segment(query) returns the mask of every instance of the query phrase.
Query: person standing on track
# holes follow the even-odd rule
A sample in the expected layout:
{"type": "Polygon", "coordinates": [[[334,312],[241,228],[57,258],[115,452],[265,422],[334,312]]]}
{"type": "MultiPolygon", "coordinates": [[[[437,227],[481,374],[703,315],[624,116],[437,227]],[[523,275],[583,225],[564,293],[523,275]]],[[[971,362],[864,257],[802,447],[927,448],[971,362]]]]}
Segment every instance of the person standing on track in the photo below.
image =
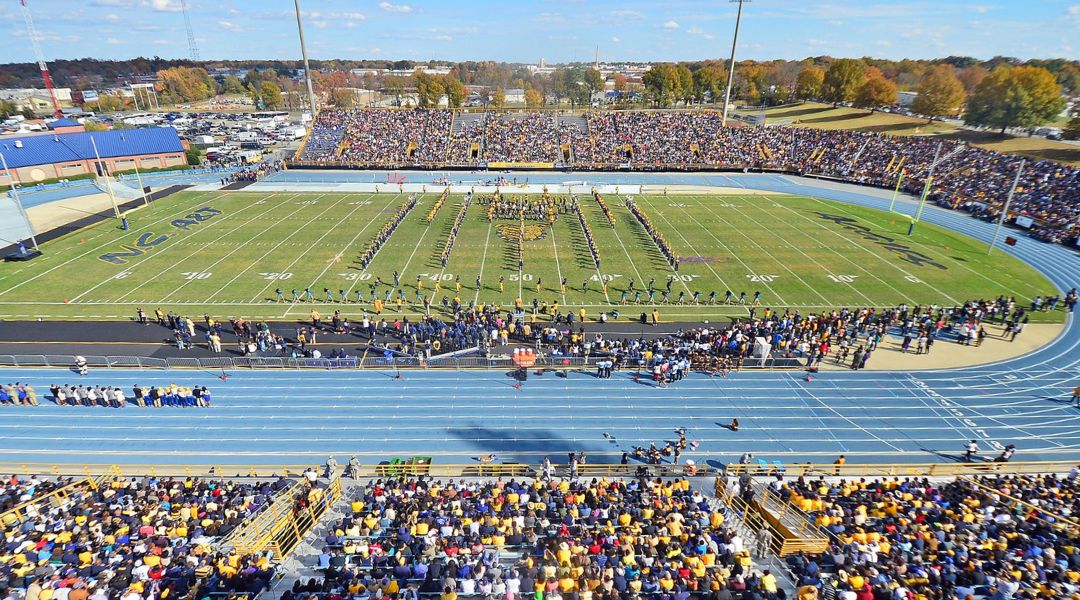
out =
{"type": "Polygon", "coordinates": [[[965,462],[972,462],[973,457],[978,453],[978,445],[976,440],[972,439],[968,444],[964,456],[965,462]]]}
{"type": "Polygon", "coordinates": [[[1080,384],[1073,389],[1072,404],[1075,406],[1080,407],[1080,384]]]}

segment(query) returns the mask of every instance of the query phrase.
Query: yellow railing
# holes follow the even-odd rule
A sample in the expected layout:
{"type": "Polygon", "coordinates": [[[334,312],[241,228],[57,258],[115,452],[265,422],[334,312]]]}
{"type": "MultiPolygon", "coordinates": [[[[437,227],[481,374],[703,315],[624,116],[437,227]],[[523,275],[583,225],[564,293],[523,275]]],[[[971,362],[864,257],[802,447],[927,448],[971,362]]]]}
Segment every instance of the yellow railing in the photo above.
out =
{"type": "MultiPolygon", "coordinates": [[[[31,475],[72,476],[85,477],[118,476],[251,477],[263,478],[299,475],[312,464],[203,464],[169,465],[129,463],[109,464],[6,462],[0,464],[0,473],[31,475]]],[[[915,476],[944,477],[968,475],[1068,473],[1078,463],[1070,461],[1043,461],[1039,462],[1008,462],[893,464],[788,464],[783,467],[785,476],[859,476],[898,477],[915,476]]],[[[361,463],[357,476],[364,477],[409,475],[454,476],[527,476],[540,472],[540,465],[521,463],[439,463],[410,465],[407,461],[400,464],[361,463]]],[[[714,476],[716,472],[702,464],[693,466],[668,464],[657,465],[596,463],[579,465],[578,472],[584,476],[635,476],[639,467],[645,467],[649,476],[714,476]]],[[[776,471],[774,464],[762,468],[757,464],[728,464],[725,469],[728,475],[766,475],[776,471]]],[[[558,474],[566,474],[566,466],[555,464],[558,474]]]]}
{"type": "Polygon", "coordinates": [[[1062,515],[1048,510],[984,484],[973,477],[963,477],[964,480],[975,487],[1009,501],[1013,508],[1017,506],[1022,506],[1036,518],[1053,527],[1059,527],[1071,531],[1074,537],[1080,532],[1080,521],[1074,517],[1062,515]]]}
{"type": "MultiPolygon", "coordinates": [[[[163,477],[255,477],[262,478],[299,476],[313,464],[268,464],[264,465],[218,464],[159,465],[151,464],[100,464],[0,463],[0,473],[30,474],[61,476],[78,475],[88,477],[156,476],[163,477]]],[[[361,464],[355,475],[359,477],[373,477],[423,475],[442,477],[532,476],[540,472],[540,465],[521,463],[478,462],[468,463],[413,463],[405,461],[395,464],[387,462],[361,464]]],[[[661,464],[657,465],[595,463],[579,465],[578,472],[581,476],[635,476],[639,467],[644,467],[647,474],[652,477],[712,476],[716,473],[704,465],[661,464]]],[[[568,472],[566,465],[554,464],[557,474],[564,475],[568,472]]]]}
{"type": "MultiPolygon", "coordinates": [[[[1041,461],[1037,462],[987,462],[959,463],[953,462],[939,463],[885,464],[788,464],[783,467],[783,474],[788,477],[809,476],[837,476],[841,477],[858,476],[901,477],[917,476],[934,477],[944,477],[970,475],[1067,473],[1078,464],[1074,461],[1041,461]]],[[[726,468],[727,475],[764,475],[776,472],[777,468],[773,465],[763,466],[756,464],[729,464],[726,468]]]]}
{"type": "Polygon", "coordinates": [[[782,557],[798,552],[818,554],[825,551],[828,546],[828,534],[824,529],[810,522],[809,516],[776,497],[768,490],[755,496],[751,504],[739,497],[728,494],[724,481],[718,478],[714,489],[716,497],[730,509],[729,513],[738,517],[740,522],[765,541],[770,551],[782,557]]]}
{"type": "Polygon", "coordinates": [[[0,514],[0,529],[7,529],[22,523],[26,520],[29,513],[38,514],[47,509],[65,504],[73,494],[87,489],[96,490],[98,486],[98,481],[91,477],[84,477],[50,493],[27,501],[12,508],[0,514]]]}
{"type": "Polygon", "coordinates": [[[302,480],[277,496],[271,506],[242,527],[236,530],[222,541],[222,547],[235,549],[241,555],[270,551],[276,560],[284,560],[302,540],[305,536],[341,496],[341,476],[334,478],[326,488],[311,487],[306,480],[302,480]],[[298,501],[305,495],[307,502],[303,505],[298,501]]]}

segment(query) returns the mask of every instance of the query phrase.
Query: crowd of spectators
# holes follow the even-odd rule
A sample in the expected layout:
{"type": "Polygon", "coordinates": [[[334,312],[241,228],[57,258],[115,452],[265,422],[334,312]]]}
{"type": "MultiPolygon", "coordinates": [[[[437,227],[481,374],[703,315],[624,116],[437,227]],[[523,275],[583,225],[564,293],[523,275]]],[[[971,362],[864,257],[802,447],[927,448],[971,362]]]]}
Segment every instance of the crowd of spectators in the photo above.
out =
{"type": "Polygon", "coordinates": [[[321,597],[412,597],[435,594],[446,600],[464,596],[507,599],[534,598],[590,600],[594,599],[726,597],[752,590],[755,597],[770,600],[780,597],[776,575],[756,569],[742,539],[725,525],[724,515],[686,480],[540,480],[445,482],[436,480],[374,481],[360,489],[352,501],[350,514],[331,525],[317,566],[326,576],[320,581],[300,582],[293,594],[321,597]]]}
{"type": "Polygon", "coordinates": [[[301,159],[323,163],[334,162],[390,165],[444,163],[448,153],[452,113],[444,110],[354,110],[329,109],[320,111],[310,137],[303,150],[301,159]]]}
{"type": "MultiPolygon", "coordinates": [[[[27,598],[107,599],[142,600],[187,597],[197,589],[201,597],[216,592],[241,592],[255,594],[268,588],[275,572],[268,556],[219,552],[213,549],[217,542],[267,505],[279,491],[289,486],[288,480],[248,483],[217,479],[144,477],[107,479],[94,486],[87,484],[72,490],[53,506],[21,511],[5,525],[4,544],[0,548],[0,580],[6,587],[23,589],[27,598]]],[[[18,497],[18,502],[30,501],[64,482],[49,483],[33,478],[24,480],[13,477],[6,485],[6,498],[18,497]]]]}
{"type": "MultiPolygon", "coordinates": [[[[943,206],[966,211],[982,219],[998,218],[1020,161],[1017,157],[953,141],[943,141],[927,136],[899,136],[850,130],[825,130],[796,127],[722,127],[717,111],[594,111],[586,114],[588,132],[543,113],[504,115],[486,114],[463,125],[458,132],[451,134],[452,112],[444,110],[330,110],[322,111],[302,158],[316,163],[409,164],[423,165],[450,164],[470,166],[486,162],[546,162],[586,168],[625,166],[640,169],[700,168],[767,169],[837,178],[845,181],[888,188],[895,187],[903,173],[902,191],[920,194],[937,154],[930,199],[943,206]],[[564,145],[572,149],[569,158],[562,150],[564,145]],[[474,159],[473,146],[481,149],[474,159]]],[[[1080,169],[1059,162],[1027,161],[1010,210],[1009,219],[1031,218],[1031,235],[1052,242],[1068,242],[1080,236],[1080,169]]]]}
{"type": "Polygon", "coordinates": [[[872,479],[830,479],[778,481],[774,490],[810,515],[831,534],[831,547],[820,556],[792,555],[786,561],[801,583],[820,587],[825,598],[925,598],[929,600],[978,597],[1003,598],[1069,598],[1080,592],[1080,549],[1075,542],[1073,526],[1061,520],[1074,518],[1080,488],[1075,473],[1065,478],[1052,475],[1012,475],[938,481],[910,478],[872,479]]]}
{"type": "Polygon", "coordinates": [[[285,166],[285,162],[281,160],[272,161],[266,160],[253,165],[247,166],[233,172],[227,177],[221,179],[222,185],[238,182],[252,182],[257,181],[268,175],[281,171],[285,166]]]}

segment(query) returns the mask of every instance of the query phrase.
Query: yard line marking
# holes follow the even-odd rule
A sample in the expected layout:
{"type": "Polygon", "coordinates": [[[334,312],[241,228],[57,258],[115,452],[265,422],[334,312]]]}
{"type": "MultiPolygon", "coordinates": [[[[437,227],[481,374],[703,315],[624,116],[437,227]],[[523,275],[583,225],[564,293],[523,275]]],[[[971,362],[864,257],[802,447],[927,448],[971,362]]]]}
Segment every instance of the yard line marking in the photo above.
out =
{"type": "MultiPolygon", "coordinates": [[[[20,282],[12,287],[0,292],[0,297],[59,268],[66,266],[72,262],[102,249],[115,243],[115,240],[110,240],[85,252],[69,259],[34,276],[20,282]]],[[[198,200],[190,207],[175,213],[170,213],[166,217],[151,222],[139,228],[133,230],[129,233],[136,233],[166,221],[170,221],[192,210],[199,204],[206,202],[211,202],[221,198],[222,194],[208,201],[200,195],[198,200]]]]}
{"type": "MultiPolygon", "coordinates": [[[[185,243],[193,237],[205,231],[218,231],[215,225],[225,222],[233,223],[235,217],[245,212],[250,208],[257,205],[257,201],[248,204],[235,211],[214,219],[202,225],[199,229],[186,232],[183,238],[159,251],[146,255],[142,259],[127,266],[124,270],[131,271],[142,266],[155,257],[169,254],[170,250],[183,247],[185,243]]],[[[199,244],[194,252],[184,258],[162,269],[145,279],[139,280],[137,284],[126,289],[122,295],[116,298],[116,302],[121,303],[134,291],[155,280],[173,267],[190,258],[205,248],[204,244],[199,244]]],[[[105,279],[71,299],[72,304],[89,293],[114,280],[114,275],[105,279]]],[[[225,237],[252,221],[250,219],[218,236],[212,243],[225,237]]],[[[260,216],[267,214],[277,206],[271,203],[268,208],[259,213],[260,216]]],[[[264,199],[275,196],[272,194],[264,199]]]]}
{"type": "Polygon", "coordinates": [[[557,270],[557,284],[559,288],[563,304],[566,305],[566,296],[564,291],[565,287],[562,283],[563,278],[558,255],[558,250],[555,238],[555,224],[553,221],[549,228],[554,254],[554,258],[557,270]]]}
{"type": "MultiPolygon", "coordinates": [[[[205,299],[205,302],[211,302],[214,297],[234,282],[253,267],[257,265],[265,258],[274,252],[286,241],[302,229],[294,228],[292,232],[272,246],[261,256],[246,267],[238,272],[227,282],[205,299]]],[[[309,205],[303,204],[299,204],[297,208],[278,222],[279,223],[284,221],[298,212],[307,209],[309,205]]],[[[242,244],[226,255],[226,257],[245,247],[248,245],[242,244]]],[[[255,236],[258,237],[272,229],[272,227],[269,227],[255,236]]],[[[315,198],[316,202],[327,194],[322,194],[315,198]]]]}
{"type": "MultiPolygon", "coordinates": [[[[378,214],[382,214],[393,206],[403,194],[401,191],[392,196],[386,205],[385,204],[378,214]]],[[[354,279],[346,291],[346,298],[351,294],[353,290],[360,282],[359,276],[355,279],[354,279]]],[[[367,230],[371,225],[375,223],[376,219],[373,218],[361,229],[361,233],[367,230]]],[[[417,197],[417,206],[423,198],[423,194],[417,197]]],[[[372,257],[372,262],[369,263],[369,268],[374,262],[374,257],[372,257]]],[[[361,273],[367,272],[367,269],[360,269],[361,273]]],[[[367,314],[365,310],[363,314],[367,314]]]]}
{"type": "MultiPolygon", "coordinates": [[[[484,268],[486,261],[492,227],[492,220],[488,221],[487,231],[485,239],[480,268],[481,279],[483,278],[484,268]]],[[[482,281],[481,284],[477,289],[474,298],[474,304],[479,304],[479,297],[483,283],[482,281]]]]}
{"type": "MultiPolygon", "coordinates": [[[[665,222],[669,224],[674,231],[682,238],[687,247],[690,251],[702,256],[700,252],[694,248],[680,228],[677,227],[667,218],[662,209],[658,209],[654,206],[654,210],[665,222]]],[[[730,290],[731,288],[707,261],[705,265],[719,281],[721,285],[730,290]]],[[[645,200],[648,200],[647,195],[645,200]]],[[[688,292],[689,288],[687,288],[688,292]]],[[[685,288],[685,281],[684,286],[685,288]]]]}
{"type": "MultiPolygon", "coordinates": [[[[627,248],[621,239],[621,237],[618,233],[616,227],[612,226],[611,229],[628,260],[632,268],[636,274],[639,282],[641,282],[641,285],[646,285],[646,281],[642,276],[639,270],[638,270],[635,262],[629,253],[627,248]]],[[[636,222],[633,218],[629,220],[636,222]]]]}
{"type": "MultiPolygon", "coordinates": [[[[827,303],[830,302],[815,287],[808,284],[794,271],[783,262],[777,259],[758,244],[754,239],[743,232],[742,229],[734,226],[718,214],[699,198],[695,198],[698,204],[703,207],[710,214],[721,221],[727,226],[737,232],[749,241],[766,256],[779,265],[801,283],[827,303]]],[[[702,227],[719,243],[723,244],[708,227],[702,227]]],[[[739,258],[737,254],[733,253],[739,262],[749,269],[749,266],[739,258]]],[[[771,289],[766,282],[762,282],[767,289],[771,289]]],[[[687,210],[681,209],[685,212],[687,210]]],[[[751,270],[751,273],[755,272],[751,270]]]]}
{"type": "MultiPolygon", "coordinates": [[[[683,277],[678,277],[678,272],[675,268],[675,265],[665,259],[664,260],[667,264],[667,268],[671,269],[672,275],[674,278],[678,279],[678,283],[683,284],[683,287],[689,295],[693,296],[693,292],[690,290],[690,286],[686,285],[686,282],[683,281],[683,277]]],[[[651,242],[652,238],[648,231],[645,231],[645,228],[642,223],[638,222],[637,217],[630,219],[625,219],[631,223],[632,228],[636,226],[644,231],[646,236],[651,242]]],[[[637,277],[642,280],[642,284],[643,286],[647,285],[642,277],[642,274],[638,273],[637,277]]],[[[668,224],[672,224],[668,219],[661,214],[660,217],[668,224]]],[[[630,213],[630,209],[628,207],[625,212],[630,213]]],[[[625,208],[626,204],[621,204],[625,208]]],[[[621,245],[622,240],[618,241],[621,245]]],[[[641,197],[649,197],[644,195],[641,197]]],[[[638,269],[634,269],[635,273],[638,269]]],[[[657,212],[654,209],[653,212],[657,212]]]]}
{"type": "MultiPolygon", "coordinates": [[[[305,249],[296,255],[296,256],[281,272],[290,272],[293,266],[303,258],[309,252],[311,248],[316,247],[319,242],[336,229],[343,221],[337,221],[334,226],[327,228],[312,244],[307,244],[305,249]]],[[[324,214],[331,209],[335,208],[343,201],[350,196],[355,196],[355,194],[344,194],[344,195],[318,214],[316,218],[324,214]]],[[[274,282],[270,281],[261,288],[259,292],[252,297],[251,301],[257,301],[274,282]]],[[[287,316],[296,305],[291,303],[284,313],[283,317],[287,316]]],[[[357,204],[349,213],[350,215],[357,209],[364,205],[357,204]]],[[[369,220],[361,231],[370,226],[373,220],[369,220]]]]}
{"type": "MultiPolygon", "coordinates": [[[[823,275],[832,273],[832,271],[823,265],[811,256],[807,254],[800,248],[798,244],[789,244],[785,238],[783,241],[789,246],[808,259],[820,268],[823,275]]],[[[869,271],[868,271],[852,261],[845,256],[826,245],[826,249],[846,260],[865,272],[870,274],[871,276],[887,286],[892,287],[891,285],[885,282],[869,271]]],[[[846,284],[866,301],[868,306],[877,306],[870,298],[855,286],[853,281],[846,284]]],[[[800,234],[809,239],[814,241],[814,238],[801,228],[796,227],[800,234]]],[[[732,204],[737,208],[733,209],[741,215],[748,216],[738,208],[738,204],[732,204]]],[[[898,296],[903,296],[897,289],[891,288],[896,292],[898,296]]],[[[756,223],[760,223],[759,219],[751,219],[756,223]]],[[[838,303],[839,306],[845,303],[838,303]]]]}
{"type": "MultiPolygon", "coordinates": [[[[727,252],[731,255],[747,270],[749,274],[757,273],[757,270],[753,269],[745,262],[742,259],[738,253],[733,251],[722,241],[714,234],[710,228],[706,226],[702,226],[701,228],[708,233],[711,238],[717,243],[727,252]]],[[[767,282],[763,281],[761,282],[765,288],[775,295],[778,300],[783,304],[787,305],[787,303],[782,296],[773,289],[767,282]]],[[[817,295],[825,302],[828,303],[829,301],[820,294],[817,295]]],[[[710,210],[709,213],[716,217],[717,215],[710,210]]],[[[699,199],[698,202],[699,204],[704,206],[704,202],[703,204],[699,199]]],[[[685,208],[680,209],[685,213],[687,212],[685,208]]],[[[741,234],[745,237],[750,238],[744,234],[741,234]]],[[[729,290],[735,292],[730,287],[729,290]]],[[[796,276],[797,280],[798,278],[797,274],[796,276]]],[[[730,227],[730,224],[727,225],[730,227]]]]}
{"type": "MultiPolygon", "coordinates": [[[[966,270],[1008,291],[1017,298],[1027,297],[1026,293],[1018,292],[1007,286],[989,277],[977,270],[965,264],[961,261],[956,260],[944,253],[945,258],[966,270]]],[[[849,203],[834,201],[839,206],[835,207],[814,196],[806,196],[811,199],[830,208],[835,208],[870,226],[876,225],[867,219],[840,206],[849,203]]],[[[940,250],[911,238],[910,243],[924,250],[935,252],[940,250]]],[[[949,227],[941,227],[952,233],[958,233],[979,242],[979,240],[973,236],[963,231],[949,227]]],[[[924,281],[927,286],[949,298],[956,304],[960,304],[939,289],[924,281]]],[[[1031,261],[1020,259],[1026,266],[1031,266],[1031,261]]],[[[863,207],[875,210],[871,207],[863,207]]]]}
{"type": "MultiPolygon", "coordinates": [[[[356,203],[353,209],[348,212],[345,217],[339,220],[338,223],[345,223],[357,210],[366,205],[365,203],[371,200],[376,195],[373,192],[361,201],[356,203]]],[[[349,247],[353,245],[359,236],[363,233],[366,228],[366,226],[370,224],[371,220],[369,219],[367,224],[356,233],[344,246],[338,256],[343,255],[349,250],[349,247]]],[[[319,273],[308,287],[315,287],[319,279],[324,276],[329,269],[337,265],[337,260],[330,260],[320,273],[319,273]]],[[[261,258],[251,265],[254,266],[263,259],[261,258]]],[[[309,248],[316,246],[312,245],[309,248]]],[[[273,251],[274,247],[270,250],[273,251]]],[[[335,227],[331,227],[332,230],[335,227]]],[[[248,267],[249,270],[252,267],[248,267]]],[[[346,300],[347,298],[347,292],[346,294],[346,300]]],[[[397,194],[396,196],[401,194],[397,194]]]]}
{"type": "MultiPolygon", "coordinates": [[[[412,251],[406,262],[401,268],[399,278],[403,281],[407,281],[406,276],[408,268],[416,253],[423,244],[422,243],[428,232],[433,229],[429,223],[423,230],[423,232],[418,241],[414,246],[412,251]]],[[[405,289],[403,285],[401,289],[405,289]]]]}

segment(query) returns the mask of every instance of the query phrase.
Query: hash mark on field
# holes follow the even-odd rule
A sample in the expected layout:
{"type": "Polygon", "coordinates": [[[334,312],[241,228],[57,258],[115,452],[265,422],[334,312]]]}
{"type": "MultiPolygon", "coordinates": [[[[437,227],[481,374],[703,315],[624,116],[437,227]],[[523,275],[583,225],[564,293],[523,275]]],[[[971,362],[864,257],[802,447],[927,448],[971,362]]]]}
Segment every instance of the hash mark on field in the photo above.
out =
{"type": "MultiPolygon", "coordinates": [[[[292,232],[268,250],[262,255],[248,266],[238,272],[229,280],[204,300],[209,303],[211,300],[253,267],[258,264],[265,258],[274,252],[284,240],[289,239],[303,228],[295,227],[292,232]]],[[[283,222],[297,213],[306,209],[310,205],[301,203],[297,203],[298,205],[296,209],[277,222],[283,222]]],[[[268,227],[256,235],[261,235],[272,230],[272,227],[268,227]]],[[[246,246],[241,245],[226,255],[226,257],[246,246]]],[[[322,194],[315,199],[316,201],[327,194],[322,194]]]]}
{"type": "MultiPolygon", "coordinates": [[[[798,244],[787,244],[787,249],[793,249],[809,260],[817,266],[823,274],[832,272],[827,268],[800,248],[798,244]]],[[[853,281],[846,284],[866,301],[868,306],[874,306],[875,304],[866,294],[853,285],[853,281]]],[[[800,228],[796,228],[802,235],[812,240],[814,238],[800,228]]],[[[831,249],[830,250],[848,262],[853,262],[844,255],[831,249]]],[[[890,284],[876,277],[873,273],[862,269],[887,286],[892,287],[890,284]]],[[[745,213],[737,208],[734,210],[745,217],[745,213]]],[[[894,288],[891,288],[901,297],[905,296],[894,288]]],[[[758,219],[751,219],[755,222],[759,223],[758,219]]],[[[857,264],[853,263],[858,268],[863,268],[857,264]]],[[[797,215],[805,218],[803,215],[797,215]]]]}
{"type": "MultiPolygon", "coordinates": [[[[796,279],[804,286],[809,289],[826,303],[830,300],[826,298],[814,287],[810,285],[803,279],[783,261],[777,259],[766,251],[750,236],[743,232],[741,228],[734,227],[731,223],[708,208],[706,204],[699,199],[698,203],[715,216],[727,227],[736,231],[750,242],[756,248],[764,254],[768,256],[796,279]]],[[[715,235],[710,230],[708,233],[716,239],[715,235]]]]}
{"type": "MultiPolygon", "coordinates": [[[[129,271],[144,265],[155,257],[166,255],[172,249],[183,247],[184,243],[202,232],[210,230],[218,231],[214,227],[214,225],[227,221],[231,224],[236,216],[250,209],[256,203],[251,203],[234,212],[229,213],[204,224],[196,230],[186,232],[182,239],[171,244],[154,253],[147,255],[141,260],[127,268],[129,271]]],[[[183,259],[176,261],[148,278],[140,281],[121,295],[116,301],[121,302],[133,292],[153,281],[172,268],[187,260],[204,249],[205,245],[198,245],[196,250],[183,259]]],[[[214,242],[224,238],[252,221],[249,220],[217,237],[214,242]]],[[[113,280],[113,277],[109,277],[84,292],[75,298],[76,300],[83,295],[113,280]]],[[[264,215],[275,207],[261,211],[260,216],[264,215]]]]}
{"type": "MultiPolygon", "coordinates": [[[[302,258],[307,254],[306,250],[299,253],[290,264],[285,267],[282,271],[291,271],[292,267],[302,258]]],[[[273,282],[269,282],[263,286],[261,290],[251,300],[256,301],[270,286],[273,282]]],[[[317,243],[323,239],[336,228],[330,227],[314,242],[317,243]]],[[[369,220],[357,235],[367,228],[375,220],[369,220]]],[[[287,316],[295,305],[290,305],[286,310],[283,316],[287,316]]],[[[330,208],[336,207],[347,195],[332,204],[330,208]]],[[[354,211],[363,205],[357,205],[349,212],[350,216],[354,211]]],[[[391,200],[392,203],[397,196],[394,196],[391,200]]],[[[325,210],[318,214],[321,215],[327,211],[325,210]]],[[[345,220],[338,221],[339,224],[345,220]]]]}
{"type": "MultiPolygon", "coordinates": [[[[116,240],[110,240],[102,244],[73,257],[34,276],[24,280],[5,290],[0,293],[0,297],[55,270],[65,266],[74,261],[96,252],[114,243],[116,240]]],[[[182,215],[193,210],[196,206],[207,201],[200,194],[197,201],[189,207],[175,213],[170,213],[162,219],[152,221],[141,227],[131,231],[131,233],[136,233],[165,221],[170,221],[178,215],[182,215]]],[[[220,194],[211,201],[218,199],[223,195],[220,194]]],[[[104,231],[101,235],[105,235],[104,231]]]]}
{"type": "MultiPolygon", "coordinates": [[[[314,279],[309,287],[315,287],[319,279],[323,277],[329,269],[335,266],[340,258],[348,252],[350,246],[354,244],[359,236],[363,233],[372,220],[369,220],[367,224],[356,233],[350,240],[327,264],[315,279],[314,279]]],[[[367,206],[369,202],[375,195],[373,192],[362,201],[353,203],[355,206],[338,222],[342,223],[347,222],[349,218],[353,215],[355,211],[363,206],[367,206]]],[[[393,196],[396,198],[401,194],[393,196]]],[[[287,310],[285,314],[287,315],[289,311],[287,310]]],[[[346,292],[346,300],[348,292],[346,292]]]]}
{"type": "MultiPolygon", "coordinates": [[[[488,251],[488,245],[490,240],[490,236],[492,228],[492,221],[489,220],[485,239],[480,268],[481,279],[483,277],[485,262],[486,264],[486,258],[488,251]]],[[[474,304],[478,304],[480,292],[483,285],[483,281],[481,281],[481,285],[477,287],[476,293],[474,299],[474,304]]]]}

